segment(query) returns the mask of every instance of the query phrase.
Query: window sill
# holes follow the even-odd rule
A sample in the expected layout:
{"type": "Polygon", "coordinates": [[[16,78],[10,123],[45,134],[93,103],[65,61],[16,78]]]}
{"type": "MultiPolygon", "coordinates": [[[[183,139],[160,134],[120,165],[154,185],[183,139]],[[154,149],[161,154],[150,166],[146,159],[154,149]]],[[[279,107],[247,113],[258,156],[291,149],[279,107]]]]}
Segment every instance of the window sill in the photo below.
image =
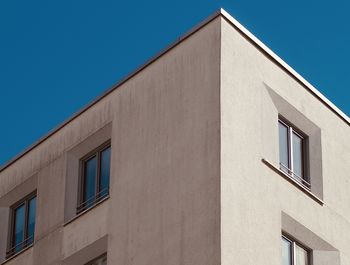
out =
{"type": "Polygon", "coordinates": [[[25,252],[29,249],[33,247],[34,245],[34,243],[30,244],[32,245],[29,245],[18,252],[9,257],[1,263],[0,264],[1,265],[5,264],[10,261],[14,259],[18,256],[25,252]]]}
{"type": "Polygon", "coordinates": [[[308,189],[302,185],[302,184],[295,180],[290,176],[286,173],[281,170],[273,164],[267,160],[263,158],[262,161],[264,164],[274,171],[280,175],[285,179],[296,187],[307,195],[315,201],[321,205],[324,205],[324,201],[322,200],[308,189]]]}
{"type": "Polygon", "coordinates": [[[86,209],[75,216],[63,224],[63,226],[65,226],[71,223],[86,213],[95,208],[110,198],[109,194],[108,196],[105,197],[97,202],[92,206],[86,209]]]}

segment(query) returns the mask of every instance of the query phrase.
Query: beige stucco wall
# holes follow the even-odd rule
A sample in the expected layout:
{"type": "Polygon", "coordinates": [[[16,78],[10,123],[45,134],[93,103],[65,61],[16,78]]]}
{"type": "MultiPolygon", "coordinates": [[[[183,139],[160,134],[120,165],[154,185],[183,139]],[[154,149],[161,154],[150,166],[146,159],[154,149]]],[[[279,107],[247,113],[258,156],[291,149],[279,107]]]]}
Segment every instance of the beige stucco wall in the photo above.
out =
{"type": "MultiPolygon", "coordinates": [[[[281,230],[287,230],[291,233],[296,233],[295,237],[317,248],[327,250],[333,247],[339,251],[342,265],[350,265],[350,195],[349,191],[350,138],[350,128],[343,120],[339,118],[288,74],[275,64],[263,53],[237,31],[230,23],[223,19],[222,24],[221,49],[221,238],[222,265],[239,264],[281,265],[281,230]],[[271,89],[296,109],[296,113],[291,113],[289,117],[298,123],[298,119],[292,116],[297,113],[316,124],[321,130],[322,173],[323,181],[323,206],[313,200],[264,164],[260,159],[265,158],[278,166],[278,111],[267,90],[271,89]],[[294,221],[289,223],[289,216],[294,221]],[[306,233],[309,237],[302,237],[306,233]]],[[[322,254],[315,253],[315,265],[322,264],[317,258],[322,254]]],[[[332,264],[340,264],[334,259],[332,264]]]]}

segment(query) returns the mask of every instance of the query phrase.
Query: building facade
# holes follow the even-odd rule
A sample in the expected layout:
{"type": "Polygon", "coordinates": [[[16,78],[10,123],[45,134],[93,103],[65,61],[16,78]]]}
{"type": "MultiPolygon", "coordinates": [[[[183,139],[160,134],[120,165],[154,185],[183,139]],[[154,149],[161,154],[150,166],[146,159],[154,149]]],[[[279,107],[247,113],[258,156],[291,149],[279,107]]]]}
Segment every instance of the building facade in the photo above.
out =
{"type": "Polygon", "coordinates": [[[8,265],[83,265],[87,264],[130,265],[258,265],[350,265],[350,119],[229,15],[224,10],[220,10],[81,111],[5,165],[0,170],[0,263],[8,265]]]}

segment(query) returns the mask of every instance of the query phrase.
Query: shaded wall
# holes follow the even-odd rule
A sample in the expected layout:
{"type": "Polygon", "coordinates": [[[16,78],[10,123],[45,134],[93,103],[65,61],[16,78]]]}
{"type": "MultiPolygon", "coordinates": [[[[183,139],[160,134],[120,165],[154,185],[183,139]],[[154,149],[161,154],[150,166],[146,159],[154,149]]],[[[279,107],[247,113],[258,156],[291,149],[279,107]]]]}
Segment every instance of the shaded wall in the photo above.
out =
{"type": "MultiPolygon", "coordinates": [[[[108,264],[153,264],[220,264],[220,199],[219,195],[220,181],[219,145],[220,129],[219,99],[220,20],[217,18],[205,27],[193,34],[111,93],[85,111],[28,153],[0,173],[0,206],[5,209],[32,190],[37,189],[37,217],[34,247],[14,258],[7,264],[43,264],[47,265],[64,264],[82,265],[104,252],[108,252],[108,264]],[[111,136],[111,185],[110,198],[76,219],[77,180],[79,173],[79,157],[83,155],[87,146],[96,147],[111,136]]],[[[1,223],[0,231],[7,231],[7,224],[1,223]]],[[[0,217],[8,215],[5,210],[1,210],[0,217]]],[[[4,259],[4,253],[0,253],[0,261],[4,259]]],[[[5,249],[2,242],[0,248],[5,249]]]]}

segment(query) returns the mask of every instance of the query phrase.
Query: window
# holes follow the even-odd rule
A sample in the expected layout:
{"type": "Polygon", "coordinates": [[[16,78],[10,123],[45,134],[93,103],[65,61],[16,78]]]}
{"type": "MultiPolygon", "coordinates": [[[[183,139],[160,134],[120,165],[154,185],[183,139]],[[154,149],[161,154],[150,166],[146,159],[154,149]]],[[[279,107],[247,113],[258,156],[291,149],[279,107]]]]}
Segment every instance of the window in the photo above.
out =
{"type": "Polygon", "coordinates": [[[7,259],[27,247],[33,244],[34,240],[35,221],[36,213],[36,191],[26,197],[22,200],[11,207],[11,220],[10,224],[11,226],[11,231],[9,249],[7,252],[7,259]]]}
{"type": "Polygon", "coordinates": [[[90,153],[81,160],[81,175],[80,196],[79,203],[77,209],[78,213],[94,205],[109,194],[110,165],[110,158],[111,152],[110,141],[97,149],[90,153]]]}
{"type": "Polygon", "coordinates": [[[96,259],[90,262],[89,262],[86,264],[84,265],[107,265],[107,254],[103,254],[103,255],[96,259]]]}
{"type": "Polygon", "coordinates": [[[311,186],[308,180],[306,172],[306,137],[304,136],[293,127],[289,125],[285,122],[280,119],[279,122],[279,149],[280,169],[289,175],[294,179],[310,190],[311,186]]]}
{"type": "Polygon", "coordinates": [[[310,257],[309,253],[310,251],[293,240],[286,237],[287,236],[282,236],[282,265],[311,265],[310,262],[310,257]]]}

